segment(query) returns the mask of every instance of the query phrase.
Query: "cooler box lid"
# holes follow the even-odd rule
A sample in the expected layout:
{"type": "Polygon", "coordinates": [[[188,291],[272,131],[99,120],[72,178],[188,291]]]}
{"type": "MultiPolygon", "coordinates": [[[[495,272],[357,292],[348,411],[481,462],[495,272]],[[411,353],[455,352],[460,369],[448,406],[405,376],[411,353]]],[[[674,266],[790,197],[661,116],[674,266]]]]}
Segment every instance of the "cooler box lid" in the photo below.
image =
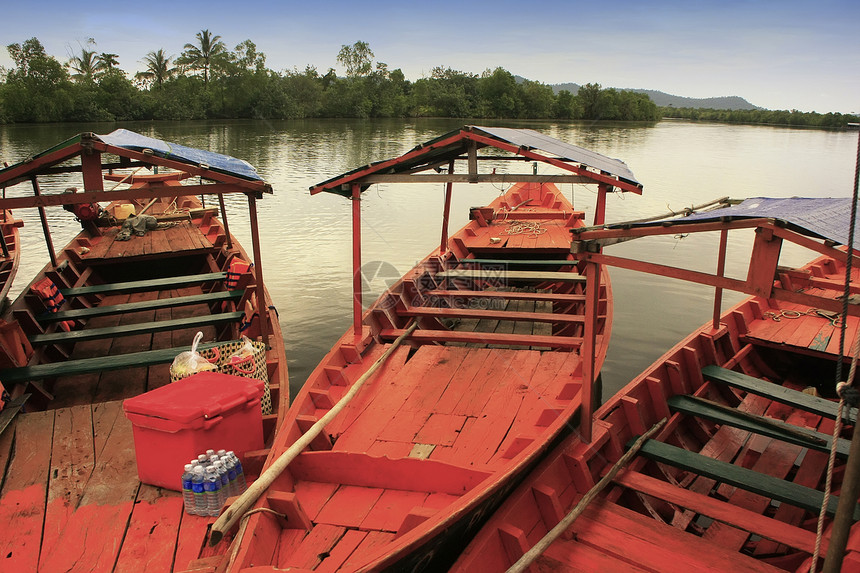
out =
{"type": "Polygon", "coordinates": [[[216,417],[244,404],[261,397],[264,391],[264,382],[260,380],[235,376],[214,372],[202,372],[126,400],[122,403],[125,413],[164,419],[185,424],[201,418],[206,419],[216,417]]]}

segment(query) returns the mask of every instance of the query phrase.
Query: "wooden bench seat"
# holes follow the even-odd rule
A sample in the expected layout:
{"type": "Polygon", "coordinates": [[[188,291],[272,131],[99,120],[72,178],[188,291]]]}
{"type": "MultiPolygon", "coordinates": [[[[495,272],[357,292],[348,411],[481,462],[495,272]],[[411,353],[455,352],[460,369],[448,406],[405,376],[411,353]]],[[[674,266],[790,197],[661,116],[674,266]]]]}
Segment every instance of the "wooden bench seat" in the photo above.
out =
{"type": "Polygon", "coordinates": [[[492,265],[530,266],[544,266],[555,267],[572,265],[576,265],[578,262],[574,260],[562,260],[558,259],[552,260],[518,259],[492,259],[476,258],[472,259],[467,258],[449,262],[460,265],[469,264],[492,265]]]}
{"type": "Polygon", "coordinates": [[[177,276],[137,281],[93,285],[64,289],[60,289],[61,294],[66,298],[85,295],[127,293],[169,289],[187,285],[224,280],[227,272],[216,272],[182,276],[177,276]]]}
{"type": "MultiPolygon", "coordinates": [[[[435,342],[449,342],[481,344],[544,347],[573,349],[581,347],[583,339],[579,337],[539,335],[531,335],[511,333],[471,332],[462,331],[434,330],[417,329],[409,336],[408,340],[430,343],[435,342]]],[[[380,337],[387,340],[393,340],[404,333],[406,329],[381,329],[380,337]]]]}
{"type": "MultiPolygon", "coordinates": [[[[676,395],[668,399],[668,405],[672,410],[691,416],[708,419],[712,421],[804,447],[824,452],[829,452],[832,436],[809,429],[800,427],[777,420],[744,412],[694,396],[686,395],[676,395]]],[[[848,440],[840,438],[837,443],[837,455],[843,458],[847,458],[850,445],[848,440]]]]}
{"type": "MultiPolygon", "coordinates": [[[[795,506],[816,514],[820,512],[824,496],[823,492],[788,481],[725,462],[658,441],[651,439],[645,442],[640,451],[640,455],[661,463],[669,465],[784,503],[795,506]]],[[[838,503],[838,496],[831,496],[826,512],[831,516],[835,515],[838,503]]],[[[860,519],[860,508],[855,505],[854,520],[860,519]]],[[[637,437],[628,444],[629,447],[637,437]]]]}
{"type": "Polygon", "coordinates": [[[565,282],[569,283],[580,282],[585,282],[586,277],[577,273],[569,272],[534,271],[519,271],[484,269],[454,269],[446,271],[441,271],[435,274],[435,278],[446,279],[483,280],[496,281],[507,283],[520,282],[565,282]]]}
{"type": "MultiPolygon", "coordinates": [[[[701,370],[705,379],[724,384],[788,405],[832,419],[836,418],[838,407],[837,403],[759,379],[737,372],[713,365],[708,365],[701,370]]],[[[856,409],[846,408],[844,414],[853,424],[856,420],[857,414],[856,409]]]]}
{"type": "Polygon", "coordinates": [[[554,323],[584,323],[584,315],[578,314],[552,313],[482,309],[441,308],[437,307],[409,307],[397,313],[403,316],[446,318],[458,318],[502,320],[524,321],[554,323]]]}
{"type": "MultiPolygon", "coordinates": [[[[191,350],[191,345],[180,347],[145,351],[139,352],[56,362],[0,370],[0,379],[9,384],[49,378],[139,367],[172,362],[176,356],[182,352],[191,350]]],[[[206,349],[223,344],[219,342],[198,345],[198,350],[206,349]]]]}
{"type": "Polygon", "coordinates": [[[232,290],[230,291],[218,291],[204,294],[158,299],[113,305],[100,306],[62,311],[54,313],[46,312],[36,318],[40,322],[47,323],[67,320],[88,319],[94,317],[128,313],[147,310],[156,310],[205,303],[217,302],[240,299],[244,295],[245,290],[232,290]]]}
{"type": "Polygon", "coordinates": [[[65,331],[34,335],[28,338],[32,346],[61,343],[74,343],[84,341],[148,333],[152,333],[185,328],[196,328],[204,326],[221,324],[239,321],[244,315],[244,311],[210,314],[186,318],[163,320],[110,327],[65,331]]]}
{"type": "Polygon", "coordinates": [[[492,290],[433,290],[422,291],[422,296],[426,299],[477,299],[516,300],[531,300],[543,302],[557,302],[561,303],[584,302],[585,294],[576,294],[545,292],[496,291],[492,290]]]}

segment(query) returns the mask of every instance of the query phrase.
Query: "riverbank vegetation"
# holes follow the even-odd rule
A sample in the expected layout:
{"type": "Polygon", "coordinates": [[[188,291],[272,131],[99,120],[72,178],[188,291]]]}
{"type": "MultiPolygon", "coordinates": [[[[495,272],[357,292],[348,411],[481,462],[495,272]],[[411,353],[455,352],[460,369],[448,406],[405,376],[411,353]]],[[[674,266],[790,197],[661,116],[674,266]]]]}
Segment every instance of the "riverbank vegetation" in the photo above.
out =
{"type": "MultiPolygon", "coordinates": [[[[339,76],[333,67],[322,73],[312,66],[277,72],[266,67],[266,57],[250,39],[229,50],[220,37],[202,29],[177,57],[160,49],[148,53],[142,63],[146,68],[130,77],[120,66],[117,55],[98,51],[94,40],[89,40],[64,63],[47,53],[38,38],[6,46],[14,64],[11,69],[0,68],[0,123],[78,122],[146,120],[343,118],[412,117],[656,121],[663,117],[679,117],[687,111],[659,108],[644,94],[587,84],[575,94],[565,90],[555,93],[551,86],[530,80],[520,81],[501,66],[478,75],[441,66],[432,69],[430,75],[412,82],[406,79],[402,71],[374,61],[374,55],[366,41],[343,46],[335,58],[346,74],[339,76]]],[[[717,117],[692,117],[694,110],[685,118],[731,121],[717,117]]]]}

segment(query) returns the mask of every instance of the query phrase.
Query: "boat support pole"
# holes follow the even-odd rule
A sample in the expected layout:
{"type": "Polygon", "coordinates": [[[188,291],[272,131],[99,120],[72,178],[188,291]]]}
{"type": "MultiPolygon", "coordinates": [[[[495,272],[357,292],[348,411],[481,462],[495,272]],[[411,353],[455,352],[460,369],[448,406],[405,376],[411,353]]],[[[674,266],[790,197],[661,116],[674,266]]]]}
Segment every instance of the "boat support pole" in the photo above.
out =
{"type": "Polygon", "coordinates": [[[664,418],[655,424],[644,434],[637,439],[631,447],[612,467],[607,474],[584,495],[573,509],[534,546],[521,557],[513,566],[508,569],[506,573],[520,573],[528,569],[532,562],[546,550],[558,537],[562,535],[579,516],[583,513],[586,508],[613,479],[621,469],[625,466],[636,456],[646,440],[650,438],[661,429],[668,419],[664,418]]]}
{"type": "Polygon", "coordinates": [[[583,340],[580,358],[583,362],[582,371],[582,384],[580,414],[580,433],[582,440],[586,443],[590,443],[592,436],[592,419],[595,381],[598,376],[595,372],[596,356],[596,338],[600,291],[600,281],[601,265],[589,261],[586,265],[586,282],[584,326],[583,340]]]}
{"type": "Polygon", "coordinates": [[[353,250],[353,328],[356,341],[359,341],[362,335],[362,287],[361,264],[361,230],[360,207],[360,186],[354,183],[351,188],[352,212],[353,250]]]}
{"type": "Polygon", "coordinates": [[[606,198],[612,187],[606,184],[598,184],[598,192],[593,224],[594,226],[603,225],[605,221],[606,198]]]}
{"type": "MultiPolygon", "coordinates": [[[[57,261],[49,226],[47,220],[45,208],[39,205],[38,209],[43,230],[52,267],[57,267],[57,261]]],[[[31,178],[31,180],[35,196],[41,196],[40,187],[35,176],[31,178]]]]}
{"type": "MultiPolygon", "coordinates": [[[[269,312],[265,295],[265,286],[263,280],[262,262],[260,240],[256,203],[256,198],[252,191],[246,194],[248,198],[252,241],[252,245],[254,260],[254,265],[256,269],[256,288],[257,310],[260,322],[260,334],[263,342],[268,345],[268,336],[269,326],[268,324],[269,312]]],[[[229,234],[225,227],[225,231],[229,234]]]]}
{"type": "MultiPolygon", "coordinates": [[[[219,543],[224,536],[256,501],[271,484],[304,449],[318,436],[329,422],[338,415],[355,396],[362,386],[400,345],[418,326],[417,321],[413,320],[409,326],[359,378],[342,398],[321,418],[317,421],[274,461],[250,487],[218,517],[211,529],[209,545],[213,546],[219,543]]],[[[242,541],[238,534],[235,543],[242,541]]]]}
{"type": "MultiPolygon", "coordinates": [[[[727,245],[727,241],[728,229],[721,229],[719,251],[716,276],[722,278],[725,273],[725,264],[727,245]]],[[[714,305],[712,327],[715,330],[719,329],[723,290],[720,286],[715,288],[714,305]]]]}
{"type": "MultiPolygon", "coordinates": [[[[446,184],[444,202],[442,228],[441,235],[440,254],[443,256],[448,249],[448,235],[450,212],[453,181],[448,181],[446,184]]],[[[449,175],[453,174],[455,164],[453,160],[449,163],[448,172],[449,175]]]]}
{"type": "Polygon", "coordinates": [[[225,232],[226,236],[227,246],[229,249],[233,249],[232,241],[232,237],[230,233],[225,204],[224,195],[222,194],[218,194],[219,205],[220,209],[220,219],[224,227],[225,232]]]}

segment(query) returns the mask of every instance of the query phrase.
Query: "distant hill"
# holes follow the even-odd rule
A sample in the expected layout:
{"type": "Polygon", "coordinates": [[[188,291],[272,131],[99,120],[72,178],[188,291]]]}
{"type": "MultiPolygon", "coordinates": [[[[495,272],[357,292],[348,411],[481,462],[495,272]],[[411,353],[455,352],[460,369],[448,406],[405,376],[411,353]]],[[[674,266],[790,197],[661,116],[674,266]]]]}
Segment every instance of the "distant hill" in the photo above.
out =
{"type": "MultiPolygon", "coordinates": [[[[656,105],[661,107],[670,106],[678,108],[684,107],[708,109],[744,110],[760,109],[740,96],[729,96],[705,98],[692,98],[672,95],[661,91],[640,89],[622,88],[615,88],[621,90],[647,94],[656,105]]],[[[578,91],[580,86],[575,83],[564,83],[550,85],[556,94],[563,90],[569,91],[575,95],[578,91]]],[[[523,78],[517,77],[518,82],[523,78]]]]}

